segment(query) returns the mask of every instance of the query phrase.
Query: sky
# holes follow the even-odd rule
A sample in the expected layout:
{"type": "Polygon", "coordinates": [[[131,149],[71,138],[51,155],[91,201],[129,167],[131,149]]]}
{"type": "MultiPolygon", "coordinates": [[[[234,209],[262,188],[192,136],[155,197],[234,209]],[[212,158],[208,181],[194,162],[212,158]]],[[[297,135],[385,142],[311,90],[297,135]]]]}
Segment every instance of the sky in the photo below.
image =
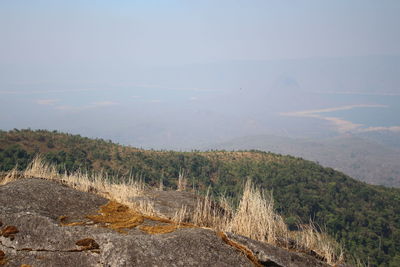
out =
{"type": "Polygon", "coordinates": [[[12,64],[57,65],[61,63],[68,64],[92,64],[165,65],[203,63],[227,60],[257,60],[377,55],[384,54],[399,54],[399,18],[400,4],[396,1],[343,0],[333,1],[284,1],[280,0],[244,1],[109,1],[5,1],[0,3],[2,61],[12,64]]]}
{"type": "Polygon", "coordinates": [[[208,1],[38,1],[2,0],[0,4],[0,129],[27,128],[55,129],[95,137],[109,138],[117,142],[138,146],[161,148],[180,148],[221,141],[234,137],[264,133],[308,137],[322,137],[349,132],[382,131],[400,132],[400,122],[395,114],[399,111],[400,96],[400,1],[375,1],[322,1],[318,0],[208,1]]]}

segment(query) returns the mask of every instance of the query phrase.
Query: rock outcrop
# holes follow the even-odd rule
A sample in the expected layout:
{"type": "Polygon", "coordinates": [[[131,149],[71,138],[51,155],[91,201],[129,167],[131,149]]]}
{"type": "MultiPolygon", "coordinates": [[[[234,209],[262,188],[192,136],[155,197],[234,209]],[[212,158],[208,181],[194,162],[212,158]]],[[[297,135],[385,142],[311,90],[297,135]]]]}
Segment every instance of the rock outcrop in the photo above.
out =
{"type": "MultiPolygon", "coordinates": [[[[308,255],[289,251],[233,234],[219,234],[212,230],[186,225],[179,227],[165,220],[140,215],[124,206],[93,194],[80,192],[56,182],[39,179],[21,179],[0,187],[0,266],[20,266],[24,264],[32,266],[169,266],[252,266],[256,265],[271,266],[327,266],[327,264],[308,255]],[[240,249],[241,245],[247,249],[240,249]]],[[[172,212],[170,197],[172,193],[161,193],[157,206],[158,210],[167,212],[167,218],[172,212]],[[166,199],[161,199],[165,195],[166,199]]],[[[156,192],[148,197],[157,199],[156,192]]],[[[177,201],[182,197],[182,193],[178,193],[177,201]]],[[[183,204],[176,204],[177,208],[183,204]]]]}

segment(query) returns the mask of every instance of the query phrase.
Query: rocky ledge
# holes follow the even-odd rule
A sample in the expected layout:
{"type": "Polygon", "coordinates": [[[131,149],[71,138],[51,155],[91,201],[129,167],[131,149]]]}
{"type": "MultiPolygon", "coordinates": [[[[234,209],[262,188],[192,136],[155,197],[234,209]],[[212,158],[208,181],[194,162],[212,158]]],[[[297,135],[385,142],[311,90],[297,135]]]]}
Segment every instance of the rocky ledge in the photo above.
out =
{"type": "MultiPolygon", "coordinates": [[[[290,251],[243,237],[188,225],[176,226],[166,219],[142,216],[122,205],[93,194],[78,191],[56,182],[40,179],[21,179],[0,187],[0,266],[7,266],[133,266],[303,266],[328,266],[327,264],[309,255],[290,251]]],[[[169,199],[173,198],[175,192],[150,194],[149,198],[160,199],[156,204],[158,210],[167,212],[167,216],[173,213],[173,208],[179,208],[179,201],[190,202],[191,195],[178,192],[173,206],[169,199]]]]}

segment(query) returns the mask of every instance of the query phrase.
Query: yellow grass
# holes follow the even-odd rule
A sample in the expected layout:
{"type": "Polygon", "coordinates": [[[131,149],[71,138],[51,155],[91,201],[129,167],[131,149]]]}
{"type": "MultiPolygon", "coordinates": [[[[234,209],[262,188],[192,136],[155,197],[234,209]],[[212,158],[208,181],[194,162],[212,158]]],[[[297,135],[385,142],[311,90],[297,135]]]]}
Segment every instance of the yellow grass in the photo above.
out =
{"type": "Polygon", "coordinates": [[[343,249],[338,243],[325,233],[318,231],[314,224],[303,225],[300,231],[290,232],[281,216],[275,212],[272,195],[265,195],[248,180],[245,185],[243,194],[237,209],[233,210],[225,198],[221,198],[219,202],[220,210],[212,207],[213,203],[209,196],[208,191],[204,199],[199,200],[195,211],[192,216],[192,222],[196,225],[209,227],[221,231],[226,231],[245,236],[260,241],[265,242],[279,246],[288,247],[289,241],[289,235],[297,244],[298,251],[314,252],[331,265],[335,265],[344,261],[343,249]]]}
{"type": "Polygon", "coordinates": [[[4,176],[0,181],[0,185],[4,185],[17,179],[20,177],[20,173],[17,171],[17,167],[15,167],[4,176]]]}
{"type": "Polygon", "coordinates": [[[323,232],[318,231],[316,225],[311,222],[307,225],[301,225],[300,227],[301,231],[295,236],[297,243],[319,255],[323,258],[330,264],[340,263],[344,262],[344,255],[342,247],[334,240],[330,236],[323,232]]]}
{"type": "Polygon", "coordinates": [[[181,169],[179,172],[178,178],[177,191],[184,191],[186,190],[187,182],[186,174],[184,169],[181,169]]]}
{"type": "Polygon", "coordinates": [[[214,203],[210,197],[208,190],[204,198],[199,198],[197,202],[196,208],[191,216],[191,222],[196,225],[203,227],[207,227],[212,228],[218,230],[225,231],[228,227],[231,218],[228,213],[228,210],[224,210],[218,206],[218,203],[214,203]]]}
{"type": "Polygon", "coordinates": [[[172,219],[170,219],[178,224],[181,224],[183,221],[184,223],[184,221],[188,214],[187,207],[185,206],[184,205],[181,209],[176,212],[175,213],[172,219]]]}
{"type": "Polygon", "coordinates": [[[267,197],[258,189],[253,186],[250,180],[248,180],[245,185],[243,195],[238,207],[229,227],[232,232],[249,237],[256,240],[267,242],[273,244],[277,243],[278,238],[282,238],[286,239],[288,234],[288,230],[283,218],[274,212],[274,203],[271,195],[267,197]]]}
{"type": "MultiPolygon", "coordinates": [[[[138,210],[144,214],[150,215],[154,215],[155,213],[152,202],[146,201],[140,201],[134,202],[130,199],[137,197],[142,196],[145,189],[145,185],[143,181],[139,180],[134,180],[133,178],[121,179],[128,182],[112,183],[112,179],[102,172],[94,173],[90,175],[86,172],[78,171],[71,173],[59,173],[54,165],[45,162],[41,156],[37,156],[33,160],[22,173],[21,178],[39,178],[58,181],[69,186],[70,187],[80,191],[95,193],[106,198],[116,201],[138,210]]],[[[16,171],[11,171],[0,183],[0,184],[4,184],[18,178],[15,174],[16,171]]]]}

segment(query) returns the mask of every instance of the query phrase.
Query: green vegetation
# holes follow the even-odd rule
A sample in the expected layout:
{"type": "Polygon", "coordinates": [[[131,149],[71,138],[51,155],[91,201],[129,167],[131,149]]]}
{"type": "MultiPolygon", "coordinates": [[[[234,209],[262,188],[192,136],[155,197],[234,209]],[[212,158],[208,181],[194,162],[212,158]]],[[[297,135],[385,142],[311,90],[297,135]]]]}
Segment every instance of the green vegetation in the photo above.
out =
{"type": "Polygon", "coordinates": [[[185,170],[189,184],[197,190],[205,191],[210,185],[214,194],[224,193],[234,199],[239,196],[246,178],[251,178],[259,187],[272,191],[275,199],[278,212],[285,216],[290,227],[294,229],[299,219],[303,222],[307,222],[311,219],[321,226],[325,227],[330,234],[343,244],[350,253],[373,265],[397,266],[400,256],[400,190],[364,184],[332,169],[323,167],[315,163],[298,158],[256,151],[227,152],[223,151],[198,152],[147,151],[134,148],[121,146],[105,140],[95,140],[74,135],[47,131],[16,130],[8,132],[0,132],[0,171],[8,171],[17,164],[22,170],[36,153],[40,152],[48,160],[56,164],[61,170],[71,171],[81,168],[89,170],[103,170],[107,173],[123,177],[131,175],[143,179],[150,185],[157,185],[162,177],[165,187],[176,188],[179,172],[185,170]]]}
{"type": "Polygon", "coordinates": [[[321,140],[297,139],[286,137],[279,137],[271,135],[263,135],[243,137],[234,139],[228,142],[221,143],[214,146],[219,149],[233,150],[248,149],[255,149],[263,151],[269,151],[280,154],[296,156],[315,161],[324,166],[328,166],[345,173],[355,179],[366,182],[370,184],[383,185],[389,187],[396,187],[400,188],[400,159],[399,155],[400,151],[395,145],[389,146],[355,135],[345,135],[321,140]]]}

